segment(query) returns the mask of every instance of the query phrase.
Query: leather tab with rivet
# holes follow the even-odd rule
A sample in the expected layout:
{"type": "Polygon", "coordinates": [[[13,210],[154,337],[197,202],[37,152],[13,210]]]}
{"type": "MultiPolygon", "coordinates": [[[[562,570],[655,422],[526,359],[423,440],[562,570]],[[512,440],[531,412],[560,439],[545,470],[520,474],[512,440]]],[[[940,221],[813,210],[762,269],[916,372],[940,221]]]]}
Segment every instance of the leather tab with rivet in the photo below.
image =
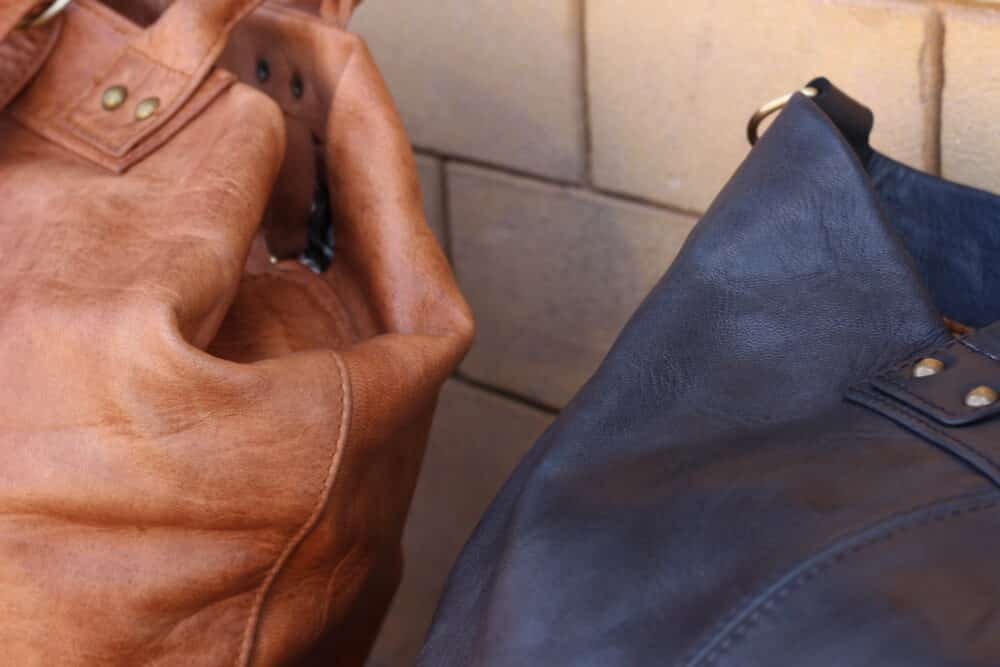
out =
{"type": "Polygon", "coordinates": [[[915,357],[896,365],[850,391],[847,397],[877,411],[965,459],[1000,485],[1000,337],[1000,323],[996,323],[963,337],[957,338],[941,348],[923,351],[915,357]],[[920,376],[916,373],[930,358],[942,364],[937,372],[920,376]]]}
{"type": "Polygon", "coordinates": [[[177,0],[154,25],[143,31],[96,0],[77,0],[66,10],[61,46],[37,75],[39,85],[28,88],[12,109],[18,120],[51,141],[116,172],[122,172],[164,144],[233,82],[236,77],[214,66],[234,25],[263,0],[213,0],[209,2],[177,0]],[[154,113],[144,116],[128,103],[109,111],[103,103],[105,92],[114,87],[124,87],[135,102],[156,98],[160,102],[154,113]],[[100,43],[92,42],[94,32],[104,33],[100,43]],[[87,53],[86,62],[74,63],[81,53],[87,53]],[[62,90],[58,98],[42,91],[62,90]]]}

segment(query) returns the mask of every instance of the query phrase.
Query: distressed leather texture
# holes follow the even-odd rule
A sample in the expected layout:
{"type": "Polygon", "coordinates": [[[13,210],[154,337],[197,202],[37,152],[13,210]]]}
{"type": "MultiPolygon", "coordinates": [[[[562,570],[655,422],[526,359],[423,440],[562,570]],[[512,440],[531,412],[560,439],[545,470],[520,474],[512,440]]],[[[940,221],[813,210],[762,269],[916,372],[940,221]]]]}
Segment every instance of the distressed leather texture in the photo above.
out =
{"type": "Polygon", "coordinates": [[[277,103],[221,68],[204,65],[221,56],[223,46],[258,2],[177,2],[150,26],[139,26],[94,0],[77,0],[58,18],[59,40],[0,118],[0,407],[0,660],[10,665],[362,665],[401,574],[400,539],[439,389],[465,352],[472,336],[472,319],[439,246],[425,224],[411,150],[388,93],[362,41],[340,29],[334,17],[283,6],[313,18],[332,41],[305,45],[299,56],[316,63],[329,94],[315,111],[337,236],[337,253],[329,270],[317,276],[294,260],[271,265],[260,227],[285,158],[287,118],[277,103]],[[100,92],[90,89],[137,52],[146,74],[121,110],[99,116],[100,92]],[[98,142],[136,141],[120,159],[60,129],[68,116],[83,109],[98,142]],[[164,85],[164,105],[150,121],[126,120],[140,98],[164,85]]]}
{"type": "Polygon", "coordinates": [[[1000,198],[914,171],[874,151],[867,143],[872,114],[821,79],[815,102],[797,94],[772,125],[690,235],[678,257],[621,334],[599,370],[529,453],[492,505],[457,561],[419,662],[423,667],[552,665],[609,666],[996,666],[1000,658],[1000,407],[965,407],[965,393],[982,384],[1000,390],[1000,198]],[[914,378],[914,364],[932,355],[945,364],[937,376],[914,378]],[[973,326],[973,333],[955,338],[943,317],[973,326]]]}
{"type": "Polygon", "coordinates": [[[0,8],[0,112],[4,109],[33,77],[49,55],[60,33],[61,21],[55,20],[31,30],[21,30],[17,27],[25,18],[30,16],[37,0],[7,0],[0,8]]]}
{"type": "MultiPolygon", "coordinates": [[[[271,96],[281,107],[285,115],[286,153],[262,226],[267,247],[273,256],[284,259],[300,256],[306,244],[307,221],[315,204],[317,185],[325,182],[327,118],[339,78],[354,49],[356,37],[342,30],[357,3],[350,0],[281,0],[265,4],[236,26],[219,62],[246,83],[271,96]],[[266,67],[266,77],[263,81],[259,74],[260,66],[266,67]],[[293,92],[297,84],[300,95],[293,92]]],[[[152,25],[174,0],[103,0],[139,25],[152,25]]]]}

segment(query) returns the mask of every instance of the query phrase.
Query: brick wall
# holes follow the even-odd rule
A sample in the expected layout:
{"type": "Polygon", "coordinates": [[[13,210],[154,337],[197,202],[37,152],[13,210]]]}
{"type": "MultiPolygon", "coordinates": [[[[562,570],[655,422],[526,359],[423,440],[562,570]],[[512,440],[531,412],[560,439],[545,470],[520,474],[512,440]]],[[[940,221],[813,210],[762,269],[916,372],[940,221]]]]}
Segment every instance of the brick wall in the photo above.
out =
{"type": "Polygon", "coordinates": [[[405,541],[409,570],[371,663],[380,667],[410,664],[426,630],[447,570],[490,498],[529,445],[593,371],[625,321],[669,263],[695,221],[748,151],[743,128],[757,106],[822,74],[876,111],[873,145],[903,162],[965,183],[1000,191],[1000,40],[1000,1],[826,0],[364,0],[353,27],[367,39],[395,95],[418,151],[429,217],[446,247],[480,324],[477,344],[444,395],[405,541]]]}

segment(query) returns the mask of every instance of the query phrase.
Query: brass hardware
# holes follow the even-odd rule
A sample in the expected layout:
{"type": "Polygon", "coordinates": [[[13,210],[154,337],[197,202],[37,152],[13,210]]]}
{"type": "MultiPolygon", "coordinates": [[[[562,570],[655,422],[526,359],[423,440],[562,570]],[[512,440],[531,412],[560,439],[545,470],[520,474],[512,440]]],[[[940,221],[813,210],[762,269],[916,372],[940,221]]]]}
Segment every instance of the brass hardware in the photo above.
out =
{"type": "Polygon", "coordinates": [[[18,26],[19,29],[26,29],[38,27],[50,21],[63,11],[73,0],[54,0],[44,9],[35,11],[28,14],[21,22],[18,26]]]}
{"type": "Polygon", "coordinates": [[[965,402],[966,406],[974,408],[981,408],[990,406],[1000,400],[1000,396],[993,388],[986,386],[979,386],[968,393],[965,398],[965,402]]]}
{"type": "MultiPolygon", "coordinates": [[[[761,124],[766,118],[779,111],[787,105],[795,93],[793,92],[774,99],[765,104],[753,114],[748,123],[747,130],[747,137],[750,144],[754,145],[757,143],[759,136],[758,132],[761,124]]],[[[819,94],[819,90],[812,86],[808,86],[796,91],[810,98],[816,97],[819,94]]]]}
{"type": "Polygon", "coordinates": [[[122,106],[126,100],[128,95],[128,91],[126,87],[121,85],[114,85],[105,90],[102,96],[102,106],[105,110],[112,111],[122,106]]]}
{"type": "Polygon", "coordinates": [[[273,265],[278,264],[279,260],[276,256],[270,254],[269,259],[269,263],[273,265]]]}
{"type": "Polygon", "coordinates": [[[140,121],[148,119],[156,112],[160,105],[160,99],[157,97],[150,97],[141,101],[137,106],[135,112],[135,118],[140,121]]]}
{"type": "Polygon", "coordinates": [[[918,362],[914,367],[912,372],[913,378],[922,378],[936,375],[944,370],[944,364],[940,360],[933,358],[925,358],[918,362]]]}

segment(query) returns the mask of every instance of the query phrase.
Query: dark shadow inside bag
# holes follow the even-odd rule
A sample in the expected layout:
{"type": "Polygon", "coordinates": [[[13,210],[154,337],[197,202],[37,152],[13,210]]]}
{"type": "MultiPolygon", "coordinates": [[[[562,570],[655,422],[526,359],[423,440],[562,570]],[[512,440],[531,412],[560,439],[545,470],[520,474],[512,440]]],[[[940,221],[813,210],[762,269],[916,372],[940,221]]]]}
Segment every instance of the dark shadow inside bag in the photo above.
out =
{"type": "Polygon", "coordinates": [[[891,222],[917,266],[918,271],[940,311],[948,318],[972,327],[984,326],[1000,319],[1000,301],[994,297],[1000,292],[1000,264],[990,258],[1000,257],[1000,199],[988,192],[946,181],[906,166],[873,150],[867,142],[874,122],[872,112],[847,96],[825,79],[821,78],[809,83],[820,92],[813,100],[834,122],[854,149],[870,177],[887,219],[891,222]]]}

